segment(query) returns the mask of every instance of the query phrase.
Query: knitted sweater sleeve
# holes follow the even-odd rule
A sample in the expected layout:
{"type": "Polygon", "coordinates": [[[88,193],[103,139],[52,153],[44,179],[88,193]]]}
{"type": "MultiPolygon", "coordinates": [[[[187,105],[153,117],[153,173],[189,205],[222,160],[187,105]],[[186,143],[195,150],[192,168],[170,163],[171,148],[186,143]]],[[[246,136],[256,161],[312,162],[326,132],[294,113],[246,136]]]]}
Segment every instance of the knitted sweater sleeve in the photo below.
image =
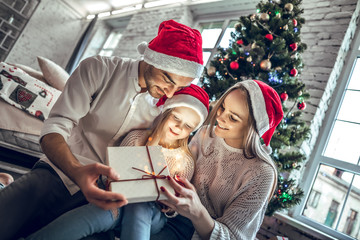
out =
{"type": "MultiPolygon", "coordinates": [[[[271,191],[274,177],[274,171],[267,163],[263,163],[260,165],[253,166],[247,173],[241,184],[234,193],[232,197],[228,200],[223,211],[223,215],[215,219],[215,225],[211,234],[210,240],[218,240],[235,239],[248,240],[255,239],[256,234],[260,227],[267,207],[267,199],[271,191]]],[[[201,239],[199,235],[195,232],[193,239],[201,239]]]]}

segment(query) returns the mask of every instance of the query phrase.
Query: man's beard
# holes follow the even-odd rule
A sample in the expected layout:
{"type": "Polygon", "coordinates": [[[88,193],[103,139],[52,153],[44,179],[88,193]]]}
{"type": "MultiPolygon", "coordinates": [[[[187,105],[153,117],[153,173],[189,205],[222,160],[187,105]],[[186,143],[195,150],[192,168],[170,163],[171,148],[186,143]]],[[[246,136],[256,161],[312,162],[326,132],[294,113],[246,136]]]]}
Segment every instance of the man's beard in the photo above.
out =
{"type": "Polygon", "coordinates": [[[156,98],[160,98],[165,94],[160,94],[157,90],[158,87],[156,86],[152,77],[153,73],[152,72],[153,68],[154,67],[149,65],[148,68],[145,69],[144,74],[144,78],[146,85],[147,90],[152,97],[156,98]]]}

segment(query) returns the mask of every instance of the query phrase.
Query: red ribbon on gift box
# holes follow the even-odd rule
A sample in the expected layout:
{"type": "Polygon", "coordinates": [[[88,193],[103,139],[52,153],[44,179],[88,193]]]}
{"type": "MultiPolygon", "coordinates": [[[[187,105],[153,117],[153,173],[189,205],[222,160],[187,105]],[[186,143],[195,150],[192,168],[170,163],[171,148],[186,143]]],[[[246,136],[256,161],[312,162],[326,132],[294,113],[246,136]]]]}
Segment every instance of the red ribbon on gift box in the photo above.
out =
{"type": "Polygon", "coordinates": [[[147,174],[143,175],[142,174],[142,178],[129,179],[119,180],[108,180],[106,189],[109,189],[110,183],[115,182],[135,181],[144,180],[149,180],[154,179],[155,184],[158,195],[156,199],[157,202],[160,196],[160,193],[157,181],[156,179],[164,179],[168,176],[164,175],[161,175],[161,173],[168,167],[166,166],[157,174],[155,174],[155,172],[150,154],[148,147],[149,146],[145,146],[147,151],[148,157],[150,164],[152,172],[148,172],[140,169],[139,168],[131,167],[135,170],[140,171],[147,174]]]}

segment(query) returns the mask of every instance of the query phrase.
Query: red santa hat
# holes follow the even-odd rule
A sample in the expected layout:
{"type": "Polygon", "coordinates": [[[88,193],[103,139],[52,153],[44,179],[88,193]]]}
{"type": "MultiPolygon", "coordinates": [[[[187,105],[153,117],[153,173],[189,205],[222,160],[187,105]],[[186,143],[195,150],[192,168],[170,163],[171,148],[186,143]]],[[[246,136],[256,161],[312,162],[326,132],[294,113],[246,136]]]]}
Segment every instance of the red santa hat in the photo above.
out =
{"type": "Polygon", "coordinates": [[[187,107],[192,109],[196,111],[200,117],[200,122],[194,130],[198,129],[203,123],[208,116],[209,108],[209,97],[207,93],[200,87],[191,83],[189,86],[182,89],[174,93],[173,98],[167,98],[166,95],[160,98],[157,104],[158,107],[163,106],[162,112],[168,109],[178,107],[187,107]]]}
{"type": "Polygon", "coordinates": [[[237,83],[244,86],[248,91],[255,120],[258,133],[263,139],[266,146],[269,146],[272,136],[277,126],[281,121],[283,117],[282,103],[278,94],[273,88],[266,84],[260,81],[256,80],[248,80],[237,83]]]}
{"type": "Polygon", "coordinates": [[[138,44],[138,52],[142,55],[144,55],[144,61],[149,64],[159,69],[182,76],[194,78],[197,78],[201,76],[203,69],[202,38],[200,32],[185,25],[179,23],[173,20],[169,20],[161,23],[159,27],[158,34],[149,44],[145,42],[138,44]]]}

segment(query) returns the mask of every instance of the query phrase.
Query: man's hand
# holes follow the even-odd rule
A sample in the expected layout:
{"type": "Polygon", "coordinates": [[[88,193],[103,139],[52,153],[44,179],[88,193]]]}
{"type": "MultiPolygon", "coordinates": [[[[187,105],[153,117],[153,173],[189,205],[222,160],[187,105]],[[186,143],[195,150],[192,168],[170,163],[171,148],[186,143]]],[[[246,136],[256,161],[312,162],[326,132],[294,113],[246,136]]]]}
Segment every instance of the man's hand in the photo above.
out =
{"type": "Polygon", "coordinates": [[[100,175],[106,176],[110,179],[119,180],[120,176],[110,167],[99,163],[92,164],[83,166],[73,170],[78,174],[73,174],[75,183],[79,186],[84,195],[89,202],[94,204],[106,210],[114,208],[118,208],[123,206],[127,204],[126,198],[121,194],[99,189],[96,183],[100,175]]]}
{"type": "Polygon", "coordinates": [[[119,179],[119,177],[113,169],[108,166],[98,163],[83,166],[75,157],[72,153],[69,147],[62,136],[57,133],[51,133],[44,136],[41,141],[41,146],[43,151],[52,163],[53,163],[60,169],[73,181],[78,185],[88,201],[104,209],[117,208],[127,204],[127,200],[122,194],[106,191],[98,188],[96,182],[101,174],[111,179],[119,179]]]}

